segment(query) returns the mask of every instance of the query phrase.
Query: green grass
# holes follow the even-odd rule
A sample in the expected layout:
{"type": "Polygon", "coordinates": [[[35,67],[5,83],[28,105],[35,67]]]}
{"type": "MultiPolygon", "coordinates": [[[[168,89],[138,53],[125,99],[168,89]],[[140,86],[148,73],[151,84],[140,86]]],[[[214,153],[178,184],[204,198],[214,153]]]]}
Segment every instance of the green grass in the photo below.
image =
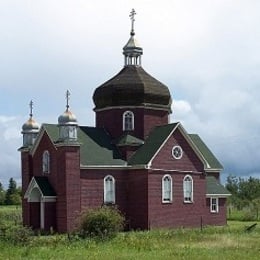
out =
{"type": "Polygon", "coordinates": [[[255,229],[250,232],[246,232],[244,228],[256,222],[249,222],[229,221],[227,226],[223,227],[205,227],[202,231],[199,229],[174,229],[132,232],[119,233],[114,239],[105,241],[99,241],[91,239],[82,240],[77,238],[68,239],[67,235],[35,236],[26,246],[18,245],[14,245],[9,241],[0,241],[0,259],[64,259],[62,260],[71,259],[132,259],[136,260],[141,259],[211,259],[258,259],[260,254],[260,221],[255,229]]]}

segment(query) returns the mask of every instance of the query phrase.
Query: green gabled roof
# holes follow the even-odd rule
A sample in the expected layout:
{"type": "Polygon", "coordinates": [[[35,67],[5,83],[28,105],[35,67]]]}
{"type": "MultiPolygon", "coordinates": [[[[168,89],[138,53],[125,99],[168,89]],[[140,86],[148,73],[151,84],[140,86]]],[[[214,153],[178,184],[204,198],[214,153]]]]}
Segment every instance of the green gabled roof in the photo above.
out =
{"type": "Polygon", "coordinates": [[[49,182],[47,177],[45,176],[34,176],[34,178],[41,191],[44,197],[45,196],[56,196],[56,194],[54,190],[49,182]]]}
{"type": "Polygon", "coordinates": [[[144,142],[144,141],[129,134],[123,134],[122,136],[112,142],[118,146],[139,146],[145,143],[144,142]]]}
{"type": "MultiPolygon", "coordinates": [[[[125,165],[125,161],[122,158],[116,146],[112,144],[111,139],[107,132],[102,128],[89,127],[83,126],[78,126],[78,143],[80,146],[80,161],[81,165],[85,166],[92,165],[100,165],[98,166],[107,165],[125,165]]],[[[59,130],[58,125],[52,124],[44,124],[43,126],[49,136],[54,144],[60,143],[58,139],[59,139],[59,130]]],[[[72,146],[76,142],[71,142],[72,146]]]]}
{"type": "Polygon", "coordinates": [[[227,197],[225,196],[230,196],[231,194],[224,186],[220,184],[214,176],[207,176],[206,179],[206,195],[211,195],[220,196],[227,197]]]}
{"type": "Polygon", "coordinates": [[[161,146],[163,143],[173,130],[179,123],[175,123],[171,124],[155,127],[151,132],[145,141],[144,145],[138,149],[136,153],[132,156],[128,162],[129,165],[144,165],[149,163],[155,154],[161,146]]]}
{"type": "Polygon", "coordinates": [[[80,144],[80,148],[81,164],[86,166],[87,165],[125,165],[126,162],[122,159],[121,155],[117,149],[116,146],[111,143],[111,139],[107,132],[102,128],[80,126],[78,130],[78,141],[80,144]]]}
{"type": "Polygon", "coordinates": [[[46,131],[49,136],[54,143],[57,142],[57,141],[59,137],[59,130],[58,125],[52,124],[43,124],[42,126],[46,131]]]}
{"type": "Polygon", "coordinates": [[[189,134],[189,136],[194,144],[195,144],[198,149],[201,153],[204,158],[208,164],[209,166],[209,168],[216,169],[223,169],[223,167],[221,164],[214,155],[209,149],[199,136],[196,134],[189,134]]]}

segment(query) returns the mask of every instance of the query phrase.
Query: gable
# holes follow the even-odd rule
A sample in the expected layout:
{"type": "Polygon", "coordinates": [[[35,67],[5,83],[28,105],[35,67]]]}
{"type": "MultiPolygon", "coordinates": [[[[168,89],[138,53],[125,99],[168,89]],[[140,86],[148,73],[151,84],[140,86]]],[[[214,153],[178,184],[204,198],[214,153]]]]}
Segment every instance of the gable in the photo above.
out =
{"type": "Polygon", "coordinates": [[[56,194],[54,190],[49,182],[47,177],[43,176],[34,176],[31,180],[29,184],[25,193],[24,198],[28,200],[28,202],[32,202],[49,201],[56,201],[56,194]]]}
{"type": "MultiPolygon", "coordinates": [[[[151,166],[154,160],[163,148],[165,151],[165,144],[170,145],[170,143],[167,144],[167,142],[176,131],[180,133],[178,140],[172,141],[171,145],[173,148],[174,142],[177,146],[179,140],[180,141],[184,142],[187,149],[190,152],[185,154],[191,159],[192,156],[194,160],[198,159],[203,165],[205,170],[215,170],[220,171],[223,167],[199,136],[194,134],[190,135],[187,133],[180,123],[174,123],[166,125],[155,127],[145,141],[144,145],[138,149],[136,153],[132,156],[128,162],[129,165],[142,165],[151,166]]],[[[167,156],[168,160],[171,154],[168,150],[167,156]]],[[[163,156],[160,160],[164,160],[163,156]]],[[[198,164],[198,162],[195,163],[198,164]]]]}
{"type": "Polygon", "coordinates": [[[136,153],[132,156],[128,162],[129,165],[148,165],[152,159],[167,140],[167,139],[172,131],[177,127],[179,123],[173,123],[175,124],[170,124],[162,126],[156,127],[153,129],[145,141],[144,145],[139,148],[136,153]]]}
{"type": "Polygon", "coordinates": [[[151,167],[157,169],[162,169],[172,171],[180,171],[200,173],[204,171],[204,165],[200,158],[195,152],[193,148],[183,135],[180,128],[176,128],[170,135],[167,140],[163,145],[158,152],[151,161],[151,167]],[[174,149],[177,154],[172,153],[174,149]]]}

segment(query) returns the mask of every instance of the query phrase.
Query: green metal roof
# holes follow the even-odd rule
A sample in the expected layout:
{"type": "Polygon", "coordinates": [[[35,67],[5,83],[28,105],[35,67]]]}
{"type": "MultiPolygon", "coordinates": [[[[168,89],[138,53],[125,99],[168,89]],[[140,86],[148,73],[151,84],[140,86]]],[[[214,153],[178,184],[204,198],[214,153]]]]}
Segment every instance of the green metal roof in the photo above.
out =
{"type": "Polygon", "coordinates": [[[56,196],[56,194],[54,190],[49,182],[47,177],[45,176],[34,176],[34,178],[40,189],[44,197],[45,196],[56,196]]]}
{"type": "Polygon", "coordinates": [[[107,132],[102,128],[80,126],[78,130],[78,141],[80,144],[80,148],[81,164],[84,165],[125,165],[126,162],[123,160],[116,146],[111,143],[111,139],[107,132]]]}
{"type": "Polygon", "coordinates": [[[144,141],[131,135],[126,133],[127,134],[124,134],[120,137],[114,141],[112,142],[118,146],[139,146],[145,143],[144,142],[144,141]]]}
{"type": "Polygon", "coordinates": [[[196,134],[189,134],[189,136],[193,142],[199,150],[205,159],[208,164],[210,168],[214,169],[218,169],[220,170],[224,168],[214,155],[209,149],[199,136],[196,134]]]}
{"type": "Polygon", "coordinates": [[[178,123],[174,123],[172,124],[171,124],[155,127],[149,135],[147,139],[145,141],[144,145],[138,149],[136,153],[132,156],[128,162],[131,165],[143,165],[148,164],[158,150],[166,139],[177,125],[178,125],[178,123]]]}
{"type": "Polygon", "coordinates": [[[224,186],[220,184],[214,176],[207,176],[206,179],[206,195],[207,195],[223,196],[224,197],[232,195],[230,193],[224,186]]]}
{"type": "MultiPolygon", "coordinates": [[[[78,142],[76,143],[80,145],[80,163],[85,166],[92,165],[99,165],[97,166],[108,165],[112,166],[115,165],[125,165],[126,162],[123,160],[116,146],[111,143],[111,139],[107,132],[102,128],[89,127],[83,126],[79,126],[78,131],[78,142]]],[[[43,127],[44,128],[54,144],[61,143],[58,139],[59,139],[59,130],[58,125],[52,124],[44,124],[43,127]]],[[[75,145],[75,142],[71,142],[71,145],[75,145]]],[[[65,143],[67,144],[69,145],[70,143],[65,143]]]]}

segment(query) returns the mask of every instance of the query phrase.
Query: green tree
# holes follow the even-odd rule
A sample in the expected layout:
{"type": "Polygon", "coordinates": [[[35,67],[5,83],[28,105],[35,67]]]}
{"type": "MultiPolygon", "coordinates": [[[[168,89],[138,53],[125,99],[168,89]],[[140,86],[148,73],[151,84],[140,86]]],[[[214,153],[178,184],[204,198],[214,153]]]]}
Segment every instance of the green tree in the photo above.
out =
{"type": "Polygon", "coordinates": [[[4,205],[5,201],[5,191],[3,186],[1,182],[0,183],[0,205],[4,205]]]}
{"type": "Polygon", "coordinates": [[[17,187],[15,180],[12,178],[10,178],[9,183],[9,185],[5,195],[5,204],[8,205],[17,205],[21,203],[21,199],[18,188],[17,187]]]}

